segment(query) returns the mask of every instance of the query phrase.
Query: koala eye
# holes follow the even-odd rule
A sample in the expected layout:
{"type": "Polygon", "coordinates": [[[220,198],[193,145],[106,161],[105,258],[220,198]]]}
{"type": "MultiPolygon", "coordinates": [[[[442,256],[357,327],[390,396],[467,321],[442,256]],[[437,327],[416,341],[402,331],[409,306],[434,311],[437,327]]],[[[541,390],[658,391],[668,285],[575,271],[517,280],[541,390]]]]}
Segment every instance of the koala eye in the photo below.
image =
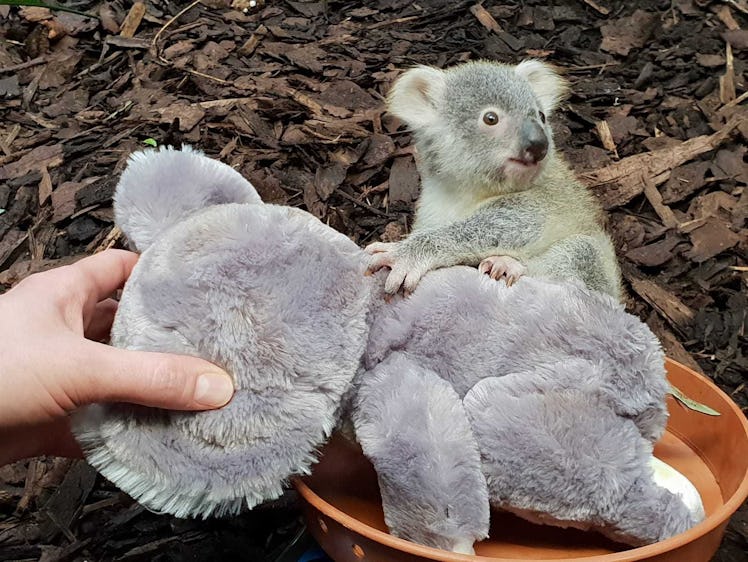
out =
{"type": "Polygon", "coordinates": [[[498,115],[492,111],[488,111],[483,114],[483,121],[486,125],[492,126],[497,124],[499,120],[498,115]]]}
{"type": "Polygon", "coordinates": [[[539,117],[542,123],[545,124],[546,122],[546,116],[543,112],[539,112],[539,117]]]}

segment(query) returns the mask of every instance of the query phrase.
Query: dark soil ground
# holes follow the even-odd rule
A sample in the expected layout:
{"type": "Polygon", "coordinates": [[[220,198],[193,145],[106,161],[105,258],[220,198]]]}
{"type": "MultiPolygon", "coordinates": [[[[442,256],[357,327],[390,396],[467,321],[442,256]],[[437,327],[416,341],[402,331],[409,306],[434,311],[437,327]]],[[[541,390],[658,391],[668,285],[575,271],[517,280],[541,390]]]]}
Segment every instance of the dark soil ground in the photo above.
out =
{"type": "MultiPolygon", "coordinates": [[[[382,97],[400,70],[415,63],[445,66],[480,57],[512,62],[533,55],[565,67],[574,92],[555,119],[557,143],[604,205],[624,270],[628,308],[652,326],[672,357],[709,375],[745,410],[748,406],[746,331],[748,304],[748,194],[746,80],[748,5],[744,0],[555,0],[505,0],[477,5],[475,0],[269,1],[250,8],[248,1],[212,0],[190,3],[77,0],[65,5],[100,16],[98,20],[61,12],[0,7],[0,292],[29,274],[123,242],[112,222],[111,195],[127,155],[152,140],[160,144],[190,143],[234,166],[253,181],[265,200],[304,207],[361,244],[378,238],[395,239],[407,233],[418,185],[408,134],[383,112],[382,97]]],[[[185,521],[146,512],[78,461],[49,458],[20,463],[0,469],[0,560],[288,560],[302,526],[294,507],[254,512],[228,521],[185,521]]],[[[734,516],[716,561],[748,561],[748,508],[734,516]]]]}

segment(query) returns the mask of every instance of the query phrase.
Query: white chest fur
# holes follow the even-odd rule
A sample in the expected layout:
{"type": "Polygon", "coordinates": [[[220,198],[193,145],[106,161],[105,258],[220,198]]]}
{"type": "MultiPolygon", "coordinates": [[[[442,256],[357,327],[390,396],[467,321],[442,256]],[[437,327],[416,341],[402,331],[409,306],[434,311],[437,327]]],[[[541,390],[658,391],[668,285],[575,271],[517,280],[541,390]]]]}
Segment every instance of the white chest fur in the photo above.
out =
{"type": "Polygon", "coordinates": [[[416,230],[446,225],[473,215],[478,206],[486,202],[485,195],[474,193],[424,177],[422,184],[422,189],[417,208],[416,219],[412,229],[416,230]]]}

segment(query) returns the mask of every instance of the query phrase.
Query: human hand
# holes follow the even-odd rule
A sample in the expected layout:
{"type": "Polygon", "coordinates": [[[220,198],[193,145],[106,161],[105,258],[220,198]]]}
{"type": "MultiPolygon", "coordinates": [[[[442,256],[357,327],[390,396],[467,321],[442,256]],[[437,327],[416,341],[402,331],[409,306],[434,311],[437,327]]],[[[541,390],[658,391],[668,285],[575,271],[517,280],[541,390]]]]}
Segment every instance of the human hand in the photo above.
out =
{"type": "Polygon", "coordinates": [[[83,405],[95,402],[129,402],[149,406],[180,410],[204,410],[224,406],[234,393],[231,377],[215,365],[198,358],[118,349],[99,342],[108,338],[118,303],[109,296],[124,284],[138,259],[137,254],[120,250],[108,250],[72,264],[30,276],[0,297],[0,466],[18,459],[41,454],[80,456],[81,452],[70,432],[68,414],[83,405]]]}

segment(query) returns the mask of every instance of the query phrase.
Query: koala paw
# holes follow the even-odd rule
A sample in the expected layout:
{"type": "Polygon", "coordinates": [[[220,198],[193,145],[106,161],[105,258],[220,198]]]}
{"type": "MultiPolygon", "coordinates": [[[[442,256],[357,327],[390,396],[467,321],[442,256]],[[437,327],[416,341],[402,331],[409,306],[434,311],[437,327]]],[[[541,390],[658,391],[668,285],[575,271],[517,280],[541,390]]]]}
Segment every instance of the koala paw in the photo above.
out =
{"type": "Polygon", "coordinates": [[[527,269],[521,262],[509,256],[490,256],[481,261],[478,268],[480,272],[488,275],[493,279],[498,280],[504,276],[507,286],[511,286],[522,276],[526,273],[527,269]]]}
{"type": "Polygon", "coordinates": [[[429,264],[410,255],[401,243],[373,243],[366,247],[365,251],[371,255],[367,268],[368,272],[375,272],[387,266],[391,271],[385,282],[385,293],[394,295],[402,287],[406,293],[412,292],[416,287],[422,276],[431,269],[429,264]]]}

